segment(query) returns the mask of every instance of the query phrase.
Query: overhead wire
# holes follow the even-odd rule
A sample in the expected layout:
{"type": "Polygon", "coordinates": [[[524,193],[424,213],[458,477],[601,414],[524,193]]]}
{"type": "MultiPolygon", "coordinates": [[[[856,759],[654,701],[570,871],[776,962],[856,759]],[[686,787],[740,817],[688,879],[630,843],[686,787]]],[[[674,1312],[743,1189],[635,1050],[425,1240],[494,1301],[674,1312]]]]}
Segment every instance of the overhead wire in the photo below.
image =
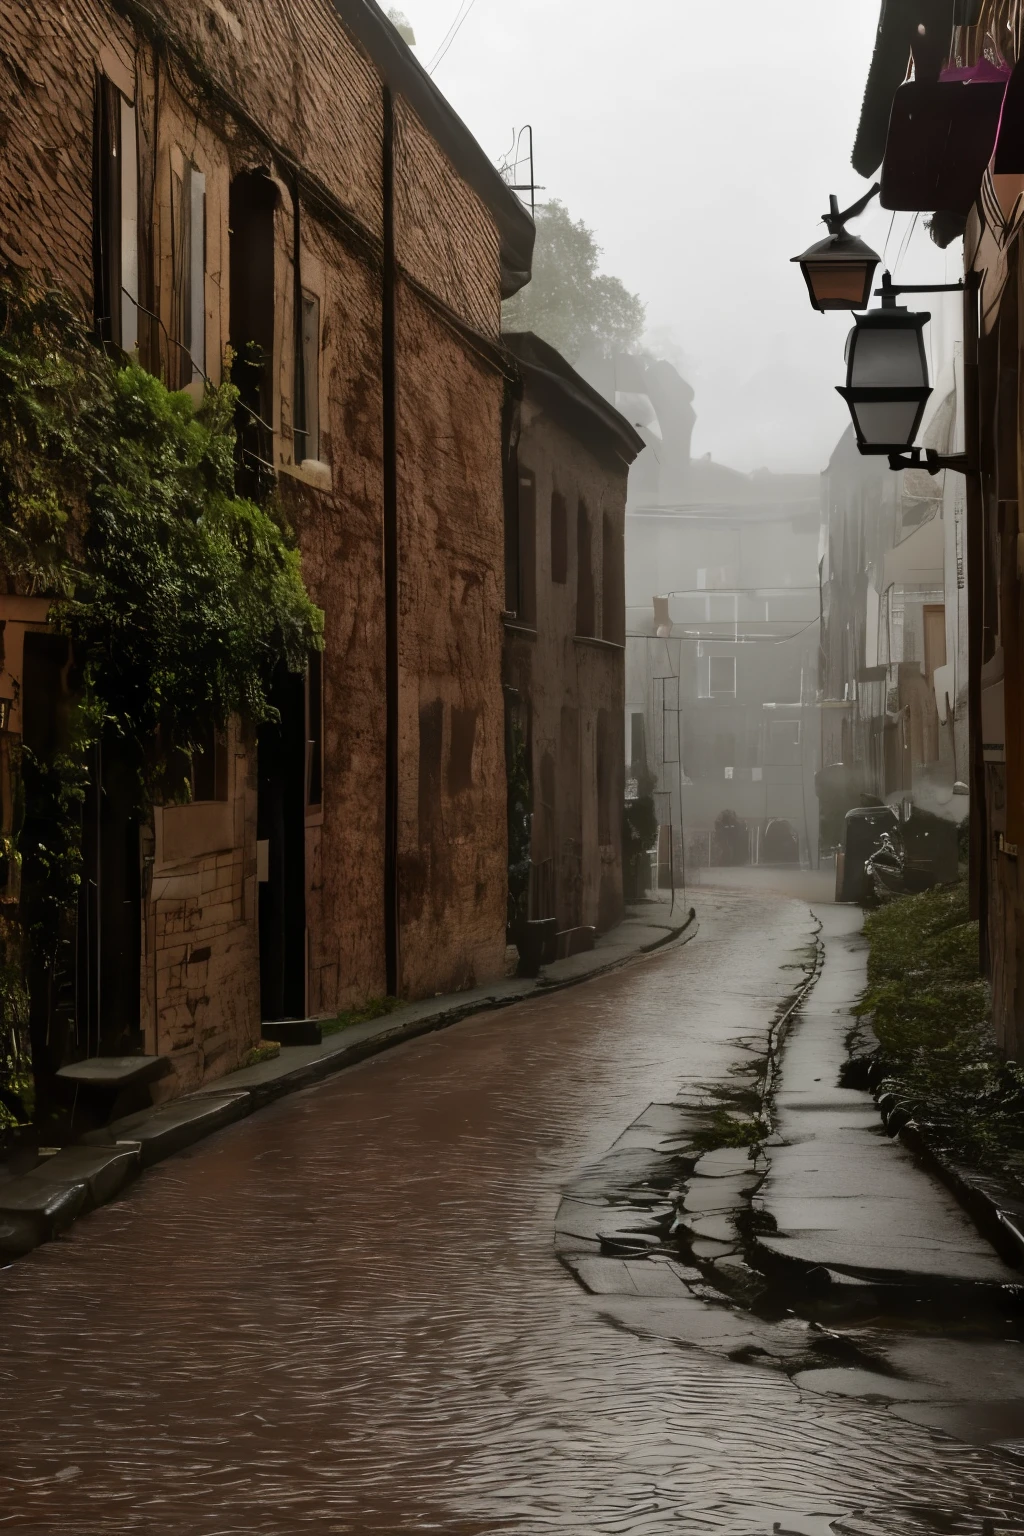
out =
{"type": "Polygon", "coordinates": [[[460,0],[459,11],[444,37],[428,67],[427,72],[432,76],[443,60],[476,3],[476,0],[460,0]]]}

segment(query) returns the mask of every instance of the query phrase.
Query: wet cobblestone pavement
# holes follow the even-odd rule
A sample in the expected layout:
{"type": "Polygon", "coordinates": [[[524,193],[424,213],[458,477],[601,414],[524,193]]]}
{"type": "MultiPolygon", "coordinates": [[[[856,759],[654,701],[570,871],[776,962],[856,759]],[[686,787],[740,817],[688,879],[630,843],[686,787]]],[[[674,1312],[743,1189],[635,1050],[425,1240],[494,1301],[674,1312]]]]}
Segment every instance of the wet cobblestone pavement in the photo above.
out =
{"type": "Polygon", "coordinates": [[[406,1046],[265,1111],[153,1171],[123,1199],[0,1274],[1,1530],[83,1536],[127,1532],[148,1536],[437,1531],[459,1536],[577,1532],[629,1536],[767,1536],[775,1529],[804,1536],[897,1536],[1024,1531],[1024,1462],[937,1435],[867,1404],[800,1391],[786,1376],[628,1330],[581,1289],[554,1253],[554,1220],[563,1194],[652,1103],[726,1075],[744,1041],[764,1035],[779,1004],[793,989],[814,927],[807,906],[777,896],[701,892],[699,934],[690,942],[596,982],[472,1021],[406,1046]]]}

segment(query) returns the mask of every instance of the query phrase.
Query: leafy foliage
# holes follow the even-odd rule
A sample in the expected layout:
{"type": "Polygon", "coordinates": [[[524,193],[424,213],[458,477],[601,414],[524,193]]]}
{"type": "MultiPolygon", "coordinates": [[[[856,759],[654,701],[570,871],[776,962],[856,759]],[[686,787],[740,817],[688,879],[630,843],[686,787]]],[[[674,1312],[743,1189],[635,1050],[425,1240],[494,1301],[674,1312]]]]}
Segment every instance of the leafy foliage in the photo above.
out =
{"type": "MultiPolygon", "coordinates": [[[[279,664],[301,671],[311,648],[321,647],[323,617],[304,591],[296,542],[274,505],[259,506],[235,493],[234,386],[208,390],[198,410],[186,393],[172,393],[135,363],[120,366],[96,348],[74,303],[58,288],[34,286],[22,277],[0,277],[0,578],[7,591],[51,596],[50,623],[71,642],[73,701],[47,755],[22,749],[23,786],[33,811],[21,924],[36,968],[55,948],[63,919],[74,905],[81,878],[81,808],[88,783],[87,748],[107,732],[121,739],[136,767],[140,808],[162,783],[168,753],[191,755],[213,728],[237,713],[251,726],[272,718],[271,679],[279,664]]],[[[15,964],[13,942],[4,944],[0,992],[6,1020],[19,1011],[21,980],[5,985],[3,976],[33,969],[25,955],[15,964]]]]}
{"type": "Polygon", "coordinates": [[[864,928],[870,941],[869,986],[857,1012],[870,1013],[887,1072],[883,1088],[907,1104],[958,1157],[983,1167],[1024,1166],[1024,1069],[1000,1057],[990,1023],[990,998],[987,984],[978,971],[978,924],[970,920],[966,881],[895,900],[868,917],[864,928]]]}
{"type": "Polygon", "coordinates": [[[586,352],[595,351],[603,356],[636,349],[645,328],[646,308],[638,296],[629,292],[619,278],[597,273],[601,250],[592,231],[581,221],[573,221],[563,203],[554,200],[537,208],[537,234],[531,282],[503,306],[503,327],[506,331],[531,330],[574,363],[586,352]]]}

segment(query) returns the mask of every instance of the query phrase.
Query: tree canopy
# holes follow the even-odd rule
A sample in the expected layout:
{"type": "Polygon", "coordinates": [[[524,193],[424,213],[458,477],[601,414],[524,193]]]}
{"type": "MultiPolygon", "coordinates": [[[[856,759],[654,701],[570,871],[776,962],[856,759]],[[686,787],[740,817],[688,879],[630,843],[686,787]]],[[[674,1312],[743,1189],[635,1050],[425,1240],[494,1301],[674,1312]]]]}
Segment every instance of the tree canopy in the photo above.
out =
{"type": "Polygon", "coordinates": [[[505,331],[531,330],[574,363],[587,351],[604,355],[636,349],[645,328],[646,309],[639,296],[628,291],[619,278],[597,272],[601,251],[593,232],[581,221],[574,221],[564,204],[556,200],[541,205],[536,212],[537,239],[531,283],[503,306],[503,324],[505,331]]]}

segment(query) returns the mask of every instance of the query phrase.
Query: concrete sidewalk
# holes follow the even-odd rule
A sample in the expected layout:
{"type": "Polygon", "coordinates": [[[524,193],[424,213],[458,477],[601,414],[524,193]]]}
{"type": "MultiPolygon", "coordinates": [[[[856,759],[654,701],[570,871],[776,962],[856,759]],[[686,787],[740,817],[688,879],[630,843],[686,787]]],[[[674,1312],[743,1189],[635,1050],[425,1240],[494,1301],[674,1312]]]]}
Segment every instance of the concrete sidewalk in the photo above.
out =
{"type": "Polygon", "coordinates": [[[627,909],[623,923],[597,939],[594,949],[545,966],[537,978],[509,978],[468,991],[402,1005],[389,1015],[330,1034],[319,1045],[283,1047],[276,1058],[230,1073],[196,1092],[117,1121],[42,1160],[36,1168],[19,1176],[0,1175],[0,1263],[19,1256],[65,1230],[77,1217],[115,1197],[125,1184],[141,1171],[286,1094],[302,1089],[380,1052],[483,1011],[497,1009],[598,976],[697,931],[692,910],[655,897],[627,909]]]}
{"type": "Polygon", "coordinates": [[[841,1283],[917,1284],[929,1289],[968,1284],[1020,1286],[1023,1276],[1004,1263],[947,1189],[918,1167],[910,1151],[885,1133],[876,1104],[868,1093],[838,1086],[847,1054],[847,1036],[856,1022],[852,1011],[866,984],[867,950],[859,907],[822,905],[813,909],[821,926],[824,966],[803,1010],[795,1017],[784,1051],[776,1108],[776,1129],[782,1144],[770,1147],[770,1169],[753,1205],[776,1224],[777,1232],[757,1236],[758,1247],[767,1263],[820,1267],[841,1283]]]}

